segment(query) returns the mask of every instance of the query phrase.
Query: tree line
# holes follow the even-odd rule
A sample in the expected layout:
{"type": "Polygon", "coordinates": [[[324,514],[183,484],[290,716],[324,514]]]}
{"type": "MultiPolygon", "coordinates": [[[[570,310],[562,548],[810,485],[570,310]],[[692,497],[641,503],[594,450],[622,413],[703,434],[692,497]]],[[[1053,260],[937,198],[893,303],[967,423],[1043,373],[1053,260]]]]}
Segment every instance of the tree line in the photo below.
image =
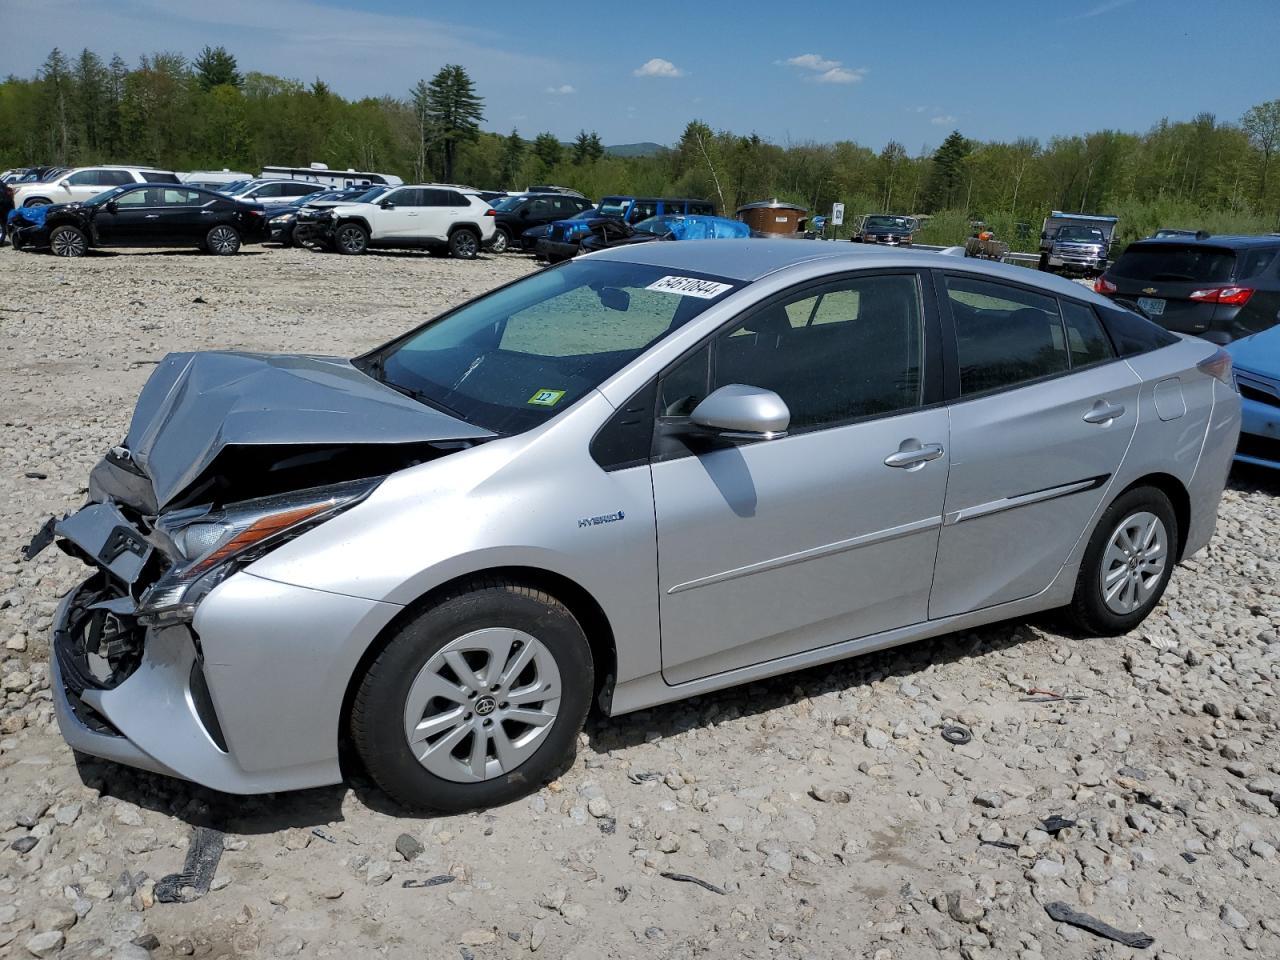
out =
{"type": "Polygon", "coordinates": [[[877,151],[849,139],[831,143],[776,143],[690,121],[676,145],[645,157],[610,156],[597,133],[584,129],[567,145],[556,134],[484,131],[484,102],[464,66],[447,65],[403,95],[345,100],[319,78],[310,83],[240,69],[234,56],[222,47],[207,47],[192,59],[170,51],[146,55],[132,66],[116,55],[107,60],[87,49],[72,57],[55,48],[33,78],[9,76],[0,83],[0,164],[134,162],[181,170],[227,168],[255,172],[266,164],[304,165],[317,160],[334,167],[391,172],[412,180],[436,179],[495,189],[520,189],[532,183],[554,183],[577,188],[593,198],[610,192],[690,195],[711,199],[730,216],[741,204],[774,196],[826,213],[833,202],[844,201],[849,213],[886,212],[930,215],[925,239],[953,242],[980,219],[1018,246],[1033,245],[1040,220],[1051,208],[1118,214],[1125,239],[1165,226],[1244,232],[1280,230],[1280,99],[1258,104],[1234,121],[1203,113],[1188,121],[1161,120],[1144,133],[1107,130],[1035,140],[978,141],[953,130],[936,148],[912,151],[896,140],[877,151]]]}

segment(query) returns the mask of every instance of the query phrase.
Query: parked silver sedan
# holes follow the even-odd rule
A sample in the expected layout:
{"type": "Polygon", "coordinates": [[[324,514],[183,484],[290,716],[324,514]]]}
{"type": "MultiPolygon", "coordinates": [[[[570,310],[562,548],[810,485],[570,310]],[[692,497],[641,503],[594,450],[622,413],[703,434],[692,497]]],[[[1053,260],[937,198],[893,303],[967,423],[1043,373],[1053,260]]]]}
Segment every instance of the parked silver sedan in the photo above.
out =
{"type": "Polygon", "coordinates": [[[1240,423],[1229,358],[1212,344],[1168,333],[1076,284],[1022,269],[941,255],[813,242],[645,244],[592,255],[533,275],[474,300],[357,359],[205,352],[166,357],[142,391],[127,438],[93,470],[88,504],[56,525],[60,545],[95,571],[62,601],[54,626],[53,693],[64,737],[76,750],[242,794],[339,783],[339,742],[349,739],[368,774],[403,804],[451,811],[504,802],[534,789],[565,768],[592,702],[614,715],[884,647],[1062,607],[1088,634],[1127,632],[1157,605],[1175,564],[1209,542],[1240,423]]]}

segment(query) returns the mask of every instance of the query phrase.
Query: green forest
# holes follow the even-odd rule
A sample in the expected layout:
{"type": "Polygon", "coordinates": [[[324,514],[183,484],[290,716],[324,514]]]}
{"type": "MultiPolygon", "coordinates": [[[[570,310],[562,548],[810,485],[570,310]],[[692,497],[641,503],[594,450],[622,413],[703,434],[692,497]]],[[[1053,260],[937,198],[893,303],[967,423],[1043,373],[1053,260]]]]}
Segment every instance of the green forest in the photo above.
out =
{"type": "Polygon", "coordinates": [[[1017,248],[1034,247],[1040,220],[1053,208],[1120,216],[1120,240],[1130,240],[1162,227],[1197,228],[1216,232],[1256,233],[1280,230],[1280,98],[1258,104],[1236,119],[1203,113],[1188,120],[1161,119],[1145,132],[1106,130],[1008,142],[973,140],[953,130],[937,148],[914,155],[897,141],[876,152],[850,137],[835,143],[772,143],[754,134],[720,130],[693,118],[676,144],[648,156],[611,156],[587,120],[571,144],[548,132],[484,130],[484,96],[461,65],[448,65],[401,94],[347,101],[320,79],[308,83],[240,69],[232,53],[208,46],[193,58],[166,51],[142,57],[135,65],[85,49],[75,56],[54,49],[33,78],[10,76],[0,83],[0,168],[29,164],[139,163],[179,170],[229,168],[255,172],[265,164],[309,164],[395,173],[407,180],[443,180],[492,189],[520,189],[533,182],[571,186],[594,198],[612,192],[690,195],[711,199],[730,216],[740,204],[773,196],[803,204],[819,214],[842,200],[849,216],[872,211],[930,215],[921,241],[953,243],[969,233],[971,220],[983,220],[1017,248]]]}

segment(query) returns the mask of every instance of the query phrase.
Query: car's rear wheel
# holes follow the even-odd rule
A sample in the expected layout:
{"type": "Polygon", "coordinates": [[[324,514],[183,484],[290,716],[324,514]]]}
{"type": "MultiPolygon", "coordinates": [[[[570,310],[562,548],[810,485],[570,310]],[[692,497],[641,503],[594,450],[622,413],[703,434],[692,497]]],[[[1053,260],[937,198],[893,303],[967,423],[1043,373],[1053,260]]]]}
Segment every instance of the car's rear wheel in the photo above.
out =
{"type": "Polygon", "coordinates": [[[490,247],[491,252],[498,254],[504,253],[509,249],[511,242],[511,238],[504,228],[499,227],[496,231],[490,247]]]}
{"type": "Polygon", "coordinates": [[[50,234],[50,249],[53,254],[63,257],[81,257],[87,252],[88,246],[87,238],[83,231],[76,227],[68,225],[56,227],[50,234]]]}
{"type": "Polygon", "coordinates": [[[354,223],[344,223],[339,226],[335,232],[333,240],[335,249],[342,255],[357,255],[365,253],[368,247],[369,234],[361,225],[354,223]]]}
{"type": "Polygon", "coordinates": [[[530,793],[563,771],[573,759],[577,737],[586,718],[593,687],[593,662],[586,636],[568,609],[545,592],[508,580],[479,580],[452,592],[405,623],[369,667],[356,690],[350,720],[351,737],[367,771],[383,790],[404,806],[452,812],[506,803],[530,793]]]}
{"type": "Polygon", "coordinates": [[[1129,631],[1145,619],[1161,599],[1176,562],[1179,533],[1176,515],[1167,496],[1155,487],[1138,487],[1127,491],[1114,501],[1098,522],[1087,548],[1078,576],[1070,613],[1077,626],[1089,633],[1100,635],[1117,635],[1129,631]]]}
{"type": "Polygon", "coordinates": [[[227,256],[236,254],[241,246],[241,239],[239,233],[232,227],[225,225],[218,225],[209,230],[204,240],[204,249],[211,254],[219,256],[227,256]]]}
{"type": "Polygon", "coordinates": [[[469,260],[477,258],[480,248],[480,238],[473,230],[466,228],[460,228],[453,231],[449,237],[449,252],[454,258],[469,260]]]}

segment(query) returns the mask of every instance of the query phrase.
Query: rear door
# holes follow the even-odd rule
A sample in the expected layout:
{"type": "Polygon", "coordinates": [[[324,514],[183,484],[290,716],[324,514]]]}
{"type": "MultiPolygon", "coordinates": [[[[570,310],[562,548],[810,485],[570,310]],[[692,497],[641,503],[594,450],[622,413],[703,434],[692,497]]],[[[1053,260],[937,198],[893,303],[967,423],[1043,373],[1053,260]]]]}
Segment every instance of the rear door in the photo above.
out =
{"type": "Polygon", "coordinates": [[[1048,587],[1102,505],[1137,427],[1139,378],[1115,353],[1092,306],[986,277],[951,272],[937,274],[938,294],[952,353],[948,366],[950,402],[950,471],[929,615],[935,619],[1029,597],[1048,587]]]}
{"type": "Polygon", "coordinates": [[[178,243],[202,239],[216,221],[210,196],[199,191],[182,186],[151,187],[148,192],[158,193],[160,199],[159,218],[155,223],[156,239],[178,243]]]}

